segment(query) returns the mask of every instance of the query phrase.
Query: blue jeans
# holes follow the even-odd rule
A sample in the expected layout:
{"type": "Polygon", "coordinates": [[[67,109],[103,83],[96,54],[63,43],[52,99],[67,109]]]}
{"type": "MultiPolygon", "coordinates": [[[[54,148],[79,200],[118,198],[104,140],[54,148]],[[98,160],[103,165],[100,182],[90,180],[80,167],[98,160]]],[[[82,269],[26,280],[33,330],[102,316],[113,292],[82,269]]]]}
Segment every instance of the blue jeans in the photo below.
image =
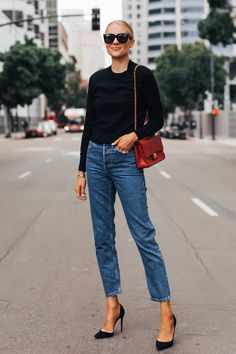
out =
{"type": "Polygon", "coordinates": [[[105,293],[106,296],[113,296],[121,293],[120,275],[117,254],[115,246],[115,227],[114,220],[115,214],[114,207],[116,191],[118,193],[130,231],[140,253],[145,271],[147,283],[151,300],[161,302],[170,300],[170,293],[164,261],[160,250],[155,238],[155,229],[149,217],[147,204],[145,180],[143,171],[136,167],[135,155],[133,149],[124,155],[111,145],[105,144],[96,144],[90,141],[88,148],[86,164],[87,176],[90,204],[94,235],[97,259],[105,293]]]}

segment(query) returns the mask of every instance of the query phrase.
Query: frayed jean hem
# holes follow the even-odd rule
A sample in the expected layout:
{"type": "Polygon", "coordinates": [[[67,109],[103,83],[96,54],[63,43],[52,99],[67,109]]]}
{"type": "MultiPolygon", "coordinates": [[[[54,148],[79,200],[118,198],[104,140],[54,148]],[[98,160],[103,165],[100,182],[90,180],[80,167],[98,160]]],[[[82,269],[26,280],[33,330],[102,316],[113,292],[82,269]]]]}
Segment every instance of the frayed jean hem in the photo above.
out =
{"type": "Polygon", "coordinates": [[[152,301],[159,302],[166,302],[170,300],[171,298],[170,294],[169,296],[166,297],[162,299],[157,299],[150,297],[151,302],[152,301]]]}

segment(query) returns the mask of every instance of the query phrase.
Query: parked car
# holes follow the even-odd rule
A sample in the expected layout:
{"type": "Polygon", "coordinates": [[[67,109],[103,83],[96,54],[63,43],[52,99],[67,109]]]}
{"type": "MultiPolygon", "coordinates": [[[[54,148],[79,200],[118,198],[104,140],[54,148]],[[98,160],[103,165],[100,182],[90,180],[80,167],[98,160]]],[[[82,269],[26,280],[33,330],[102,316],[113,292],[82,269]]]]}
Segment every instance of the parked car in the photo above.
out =
{"type": "Polygon", "coordinates": [[[166,138],[175,139],[186,139],[187,136],[186,131],[186,130],[181,124],[177,123],[171,123],[170,125],[165,127],[161,135],[166,138]]]}
{"type": "Polygon", "coordinates": [[[33,122],[28,125],[25,130],[25,138],[26,138],[45,137],[50,136],[53,134],[50,124],[44,121],[39,121],[41,122],[33,122]]]}
{"type": "Polygon", "coordinates": [[[28,125],[25,129],[25,138],[46,137],[44,136],[48,136],[47,135],[41,122],[39,123],[32,123],[28,124],[28,125]]]}
{"type": "Polygon", "coordinates": [[[46,122],[50,127],[53,134],[54,135],[58,134],[57,133],[57,125],[54,120],[47,120],[46,122]]]}
{"type": "Polygon", "coordinates": [[[52,136],[53,134],[52,128],[50,124],[49,125],[49,121],[43,121],[39,123],[42,124],[43,128],[43,130],[44,130],[46,134],[45,136],[52,136]]]}
{"type": "Polygon", "coordinates": [[[78,117],[80,118],[70,119],[69,119],[67,123],[64,127],[65,132],[80,132],[84,130],[84,117],[82,116],[78,117]]]}

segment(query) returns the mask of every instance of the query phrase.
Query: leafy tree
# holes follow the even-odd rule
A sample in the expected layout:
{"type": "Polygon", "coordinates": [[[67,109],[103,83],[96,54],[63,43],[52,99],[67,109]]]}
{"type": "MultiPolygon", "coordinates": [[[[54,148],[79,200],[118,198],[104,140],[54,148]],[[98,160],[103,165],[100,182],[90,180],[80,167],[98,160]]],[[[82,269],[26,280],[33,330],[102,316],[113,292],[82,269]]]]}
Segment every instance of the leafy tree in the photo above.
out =
{"type": "Polygon", "coordinates": [[[70,63],[67,67],[68,72],[66,77],[65,98],[65,103],[67,107],[76,107],[85,108],[86,106],[86,101],[87,93],[85,89],[81,89],[80,87],[81,79],[80,71],[76,70],[74,65],[70,63]]]}
{"type": "Polygon", "coordinates": [[[47,97],[49,106],[55,111],[59,111],[63,102],[63,98],[66,70],[64,65],[60,63],[61,57],[60,53],[47,48],[40,48],[35,45],[32,39],[25,38],[25,43],[16,42],[13,46],[11,46],[9,51],[0,55],[0,60],[3,61],[3,70],[0,77],[0,84],[1,102],[6,106],[8,114],[8,123],[9,135],[11,131],[11,120],[10,109],[18,106],[31,105],[33,99],[39,96],[39,94],[44,93],[47,97]]]}
{"type": "MultiPolygon", "coordinates": [[[[210,63],[211,51],[205,47],[203,43],[185,45],[182,50],[178,50],[177,46],[170,46],[161,56],[157,58],[157,66],[154,73],[157,78],[162,98],[163,105],[166,113],[174,111],[177,106],[186,112],[195,109],[199,94],[204,94],[206,90],[210,91],[211,83],[210,63]]],[[[215,57],[215,72],[216,94],[221,103],[223,99],[223,93],[226,74],[223,65],[224,65],[224,61],[222,57],[215,57]]]]}
{"type": "Polygon", "coordinates": [[[5,106],[7,110],[8,126],[8,131],[5,136],[10,136],[12,128],[12,119],[10,109],[20,105],[24,106],[25,104],[30,105],[33,99],[38,96],[41,92],[38,82],[39,74],[37,69],[38,61],[37,54],[31,40],[26,40],[26,44],[24,46],[19,42],[17,42],[11,47],[9,51],[1,55],[1,60],[4,63],[1,75],[1,101],[5,106]]]}
{"type": "Polygon", "coordinates": [[[210,43],[214,45],[221,43],[225,46],[229,44],[235,43],[235,39],[234,36],[236,32],[236,28],[234,24],[233,19],[231,15],[231,7],[228,0],[208,0],[209,5],[210,7],[210,11],[207,18],[199,22],[198,26],[199,34],[201,38],[209,40],[210,43]]]}
{"type": "Polygon", "coordinates": [[[31,41],[29,39],[25,46],[20,43],[16,42],[10,49],[10,51],[5,53],[1,55],[2,61],[4,62],[3,69],[1,76],[2,80],[1,81],[2,90],[1,101],[5,104],[7,108],[13,108],[19,105],[31,104],[33,99],[38,96],[42,92],[38,86],[39,74],[37,69],[38,61],[37,54],[34,47],[31,45],[31,41]]]}
{"type": "Polygon", "coordinates": [[[37,46],[38,67],[39,75],[39,79],[38,84],[42,92],[46,95],[48,102],[48,106],[56,112],[59,112],[64,101],[64,93],[66,70],[66,66],[60,62],[62,56],[58,51],[54,51],[48,48],[43,47],[39,48],[37,46]]]}

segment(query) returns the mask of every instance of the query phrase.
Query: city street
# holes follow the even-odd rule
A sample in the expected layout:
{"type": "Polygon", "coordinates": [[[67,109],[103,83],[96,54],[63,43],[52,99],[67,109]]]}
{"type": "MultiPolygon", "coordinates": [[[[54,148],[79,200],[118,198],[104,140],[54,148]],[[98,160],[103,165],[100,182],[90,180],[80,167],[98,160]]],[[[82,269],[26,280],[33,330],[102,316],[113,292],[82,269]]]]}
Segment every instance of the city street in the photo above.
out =
{"type": "MultiPolygon", "coordinates": [[[[156,354],[155,337],[159,327],[159,304],[150,301],[140,256],[128,230],[118,197],[116,204],[117,246],[120,264],[123,294],[119,297],[126,311],[122,335],[118,323],[114,337],[106,340],[97,341],[92,337],[102,327],[104,319],[104,296],[96,261],[89,211],[89,203],[77,200],[74,189],[79,153],[81,134],[67,134],[62,131],[55,137],[32,139],[0,139],[0,319],[0,354],[156,354]]],[[[192,139],[186,141],[164,140],[167,160],[145,171],[150,215],[157,230],[157,240],[164,256],[171,286],[173,307],[177,320],[175,347],[165,351],[166,354],[236,354],[236,147],[217,142],[192,139]]]]}

